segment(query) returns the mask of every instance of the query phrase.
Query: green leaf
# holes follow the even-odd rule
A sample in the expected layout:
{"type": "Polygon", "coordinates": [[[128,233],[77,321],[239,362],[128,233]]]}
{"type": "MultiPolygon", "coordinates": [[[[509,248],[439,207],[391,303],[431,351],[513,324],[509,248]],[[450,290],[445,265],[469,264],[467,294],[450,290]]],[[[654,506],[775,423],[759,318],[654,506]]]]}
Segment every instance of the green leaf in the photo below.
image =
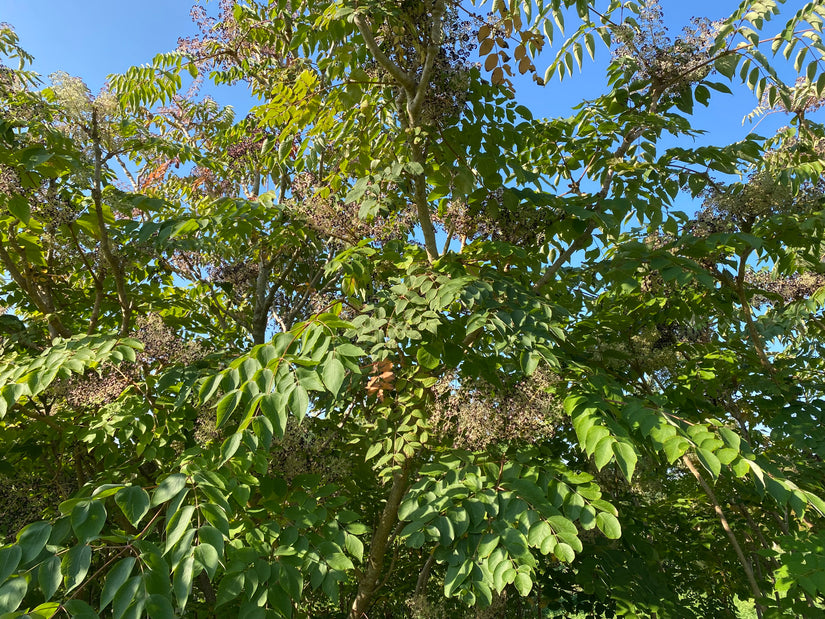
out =
{"type": "Polygon", "coordinates": [[[156,489],[152,497],[151,503],[151,507],[157,506],[169,500],[177,495],[186,485],[186,476],[178,473],[170,475],[161,482],[156,489]]]}
{"type": "Polygon", "coordinates": [[[611,436],[603,436],[596,445],[594,452],[594,463],[598,470],[600,470],[612,460],[613,456],[613,446],[616,440],[611,436]]]}
{"type": "Polygon", "coordinates": [[[223,379],[223,374],[216,374],[205,379],[202,384],[199,390],[199,402],[202,404],[209,400],[218,390],[223,379]]]}
{"type": "Polygon", "coordinates": [[[17,537],[17,544],[22,550],[22,556],[21,561],[24,565],[38,556],[45,546],[51,534],[52,526],[47,522],[36,522],[28,525],[21,530],[17,537]]]}
{"type": "Polygon", "coordinates": [[[21,577],[17,577],[6,582],[0,587],[0,615],[13,612],[18,608],[26,594],[28,586],[26,579],[21,577]]]}
{"type": "Polygon", "coordinates": [[[225,576],[221,581],[218,588],[216,606],[220,606],[233,600],[239,596],[242,592],[244,587],[245,577],[243,573],[237,573],[225,576]]]}
{"type": "Polygon", "coordinates": [[[323,392],[325,388],[318,374],[315,370],[299,366],[295,368],[295,373],[299,386],[308,391],[318,391],[323,392]]]}
{"type": "Polygon", "coordinates": [[[91,563],[92,550],[90,546],[85,544],[72,547],[63,557],[61,564],[61,573],[63,576],[64,585],[67,592],[71,591],[82,583],[87,573],[91,563]]]}
{"type": "Polygon", "coordinates": [[[711,475],[714,480],[718,478],[721,470],[721,463],[714,453],[708,450],[697,447],[696,452],[698,457],[703,466],[711,475]]]}
{"type": "Polygon", "coordinates": [[[223,442],[220,452],[220,460],[218,466],[222,466],[234,456],[240,446],[243,435],[243,432],[236,432],[223,442]]]}
{"type": "Polygon", "coordinates": [[[468,561],[463,561],[454,565],[448,565],[444,580],[444,593],[446,597],[451,597],[457,591],[459,587],[466,579],[470,573],[473,565],[468,561]]]}
{"type": "Polygon", "coordinates": [[[119,590],[123,586],[130,576],[136,561],[136,557],[125,557],[117,562],[107,575],[104,584],[100,599],[100,609],[103,610],[110,604],[119,590]]]}
{"type": "Polygon", "coordinates": [[[15,195],[8,200],[9,211],[18,219],[27,224],[29,223],[31,216],[31,209],[28,201],[23,196],[15,195]]]}
{"type": "Polygon", "coordinates": [[[192,584],[194,576],[194,568],[195,560],[194,555],[190,555],[183,560],[175,569],[173,575],[173,590],[177,601],[177,605],[180,610],[184,609],[192,589],[192,584]]]}
{"type": "Polygon", "coordinates": [[[522,597],[528,596],[532,588],[533,583],[529,574],[522,572],[518,572],[515,577],[513,584],[514,586],[522,597]]]}
{"type": "Polygon", "coordinates": [[[371,445],[368,449],[365,455],[365,461],[368,461],[373,458],[381,452],[382,447],[381,443],[377,442],[371,445]]]}
{"type": "Polygon", "coordinates": [[[303,419],[307,412],[309,405],[309,399],[306,389],[301,385],[296,385],[290,394],[288,401],[288,405],[290,410],[299,420],[303,419]]]}
{"type": "Polygon", "coordinates": [[[115,496],[115,502],[129,522],[136,527],[149,510],[150,504],[150,498],[148,493],[140,486],[132,486],[121,489],[115,496]]]}
{"type": "Polygon", "coordinates": [[[62,580],[61,567],[61,559],[57,556],[53,556],[42,562],[38,568],[38,584],[46,600],[49,600],[57,590],[62,580]]]}
{"type": "Polygon", "coordinates": [[[353,569],[353,565],[350,559],[344,554],[340,552],[335,552],[323,557],[329,567],[335,570],[346,571],[353,569]]]}
{"type": "Polygon", "coordinates": [[[143,576],[134,576],[127,581],[117,592],[114,598],[112,606],[113,614],[113,619],[122,619],[131,609],[132,613],[128,617],[138,619],[143,609],[143,591],[140,589],[143,582],[143,576]]]}
{"type": "Polygon", "coordinates": [[[50,619],[56,615],[61,606],[59,602],[46,602],[39,605],[27,613],[31,619],[50,619]]]}
{"type": "Polygon", "coordinates": [[[229,537],[229,522],[226,513],[222,507],[218,505],[210,503],[202,503],[200,507],[201,512],[208,522],[226,536],[229,537]]]}
{"type": "Polygon", "coordinates": [[[738,452],[740,449],[740,444],[741,440],[739,435],[730,429],[725,427],[719,428],[719,432],[728,447],[738,452]]]}
{"type": "Polygon", "coordinates": [[[666,440],[663,447],[664,451],[669,463],[672,464],[683,455],[689,447],[689,443],[681,436],[673,436],[666,440]]]}
{"type": "Polygon", "coordinates": [[[519,362],[521,369],[525,375],[530,376],[536,369],[540,361],[540,356],[536,352],[524,350],[519,357],[519,362]]]}
{"type": "Polygon", "coordinates": [[[451,546],[455,538],[455,533],[452,521],[446,516],[443,515],[436,518],[431,524],[436,527],[439,532],[439,541],[442,546],[451,546]]]}
{"type": "Polygon", "coordinates": [[[633,473],[637,462],[637,456],[634,449],[630,444],[622,442],[617,442],[613,444],[613,451],[615,455],[617,463],[622,473],[629,482],[632,480],[633,473]]]}
{"type": "Polygon", "coordinates": [[[722,448],[714,452],[722,465],[728,465],[732,462],[739,456],[739,452],[734,449],[730,448],[722,448]]]}
{"type": "Polygon", "coordinates": [[[345,546],[348,552],[360,562],[363,561],[364,546],[362,541],[354,535],[350,534],[346,534],[345,541],[345,546]]]}
{"type": "Polygon", "coordinates": [[[102,501],[94,500],[84,500],[77,504],[72,510],[71,515],[72,527],[79,541],[83,543],[96,538],[102,529],[105,523],[107,514],[102,501]]]}
{"type": "Polygon", "coordinates": [[[272,423],[274,432],[279,438],[283,438],[287,423],[287,400],[279,394],[273,393],[264,395],[259,401],[259,405],[264,416],[272,423]]]}
{"type": "Polygon", "coordinates": [[[187,505],[175,512],[167,524],[166,529],[166,535],[165,552],[167,552],[181,539],[190,527],[193,514],[195,510],[195,506],[187,505]]]}
{"type": "Polygon", "coordinates": [[[342,363],[337,358],[333,357],[326,362],[323,369],[322,378],[323,382],[326,387],[333,395],[337,396],[340,390],[344,380],[346,371],[342,363]]]}
{"type": "Polygon", "coordinates": [[[145,608],[147,613],[151,619],[175,619],[175,614],[171,601],[165,596],[158,594],[152,594],[147,597],[145,608]]]}
{"type": "Polygon", "coordinates": [[[617,518],[610,513],[606,512],[599,512],[596,517],[596,524],[600,531],[609,539],[619,539],[621,536],[621,527],[617,518]]]}
{"type": "Polygon", "coordinates": [[[241,400],[242,394],[240,390],[234,390],[223,397],[218,403],[216,409],[216,427],[218,428],[222,427],[232,413],[234,412],[241,400]]]}
{"type": "Polygon", "coordinates": [[[0,549],[0,583],[4,582],[17,569],[23,554],[21,547],[14,545],[0,549]]]}
{"type": "Polygon", "coordinates": [[[423,367],[431,370],[437,368],[440,363],[440,356],[437,351],[434,350],[434,347],[424,344],[417,349],[416,354],[417,363],[423,367]]]}
{"type": "Polygon", "coordinates": [[[219,566],[220,561],[217,550],[210,544],[200,543],[194,550],[194,557],[196,562],[196,566],[202,567],[210,579],[214,578],[216,572],[219,566]]]}
{"type": "Polygon", "coordinates": [[[719,73],[728,78],[732,78],[733,76],[739,61],[739,56],[734,53],[732,54],[728,54],[718,57],[715,62],[715,66],[719,73]]]}
{"type": "Polygon", "coordinates": [[[66,602],[63,607],[72,618],[85,619],[99,619],[99,616],[89,604],[79,599],[73,599],[66,602]]]}
{"type": "Polygon", "coordinates": [[[335,347],[335,351],[336,355],[347,357],[362,357],[366,355],[366,352],[361,348],[352,344],[348,343],[344,343],[335,347]]]}

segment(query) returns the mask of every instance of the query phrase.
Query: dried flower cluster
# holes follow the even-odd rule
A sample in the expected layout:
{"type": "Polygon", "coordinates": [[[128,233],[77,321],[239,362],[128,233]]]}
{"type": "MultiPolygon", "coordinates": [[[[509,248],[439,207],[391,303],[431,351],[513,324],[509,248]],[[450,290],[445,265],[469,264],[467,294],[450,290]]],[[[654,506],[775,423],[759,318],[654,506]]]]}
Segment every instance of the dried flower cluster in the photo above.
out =
{"type": "MultiPolygon", "coordinates": [[[[283,44],[288,44],[291,37],[291,25],[294,15],[289,3],[280,3],[281,11],[274,3],[267,13],[267,19],[255,22],[251,20],[240,25],[235,18],[234,9],[237,2],[233,0],[218,0],[214,17],[208,13],[205,4],[210,0],[197,0],[189,13],[201,33],[197,36],[179,38],[177,49],[193,60],[199,71],[199,76],[190,89],[189,96],[194,95],[199,88],[203,77],[213,71],[223,71],[236,66],[240,56],[252,60],[247,67],[248,72],[254,75],[251,81],[256,81],[258,87],[280,68],[289,71],[298,65],[293,54],[280,52],[283,44]],[[269,36],[274,36],[281,45],[265,42],[269,36]],[[260,65],[261,71],[255,71],[254,64],[260,65]]],[[[238,79],[230,76],[229,81],[233,83],[238,79]]]]}
{"type": "Polygon", "coordinates": [[[634,79],[650,82],[652,90],[660,94],[677,93],[685,87],[706,77],[711,71],[709,51],[713,44],[720,24],[706,19],[692,18],[692,26],[684,28],[682,37],[671,40],[663,23],[663,13],[658,1],[643,4],[643,6],[636,25],[625,23],[614,30],[613,37],[616,45],[613,51],[614,60],[634,79]]]}
{"type": "Polygon", "coordinates": [[[545,240],[548,229],[564,215],[553,208],[527,208],[517,205],[513,208],[507,207],[503,199],[505,189],[500,187],[489,192],[482,202],[469,206],[464,201],[454,200],[449,202],[439,217],[434,218],[445,230],[468,242],[477,238],[481,238],[502,241],[522,246],[541,245],[545,240]]]}
{"type": "Polygon", "coordinates": [[[56,384],[55,389],[56,395],[65,397],[66,404],[73,409],[93,407],[97,408],[114,401],[131,385],[136,373],[136,368],[131,364],[124,364],[117,366],[108,363],[103,365],[96,371],[87,371],[84,375],[76,376],[56,384]]]}
{"type": "Polygon", "coordinates": [[[348,244],[353,244],[364,238],[371,238],[380,243],[395,239],[407,240],[416,219],[411,205],[403,209],[396,209],[385,215],[379,214],[367,221],[359,217],[359,205],[355,203],[346,204],[332,196],[324,198],[318,193],[321,183],[312,173],[307,172],[295,175],[291,185],[291,197],[284,206],[304,220],[324,238],[333,238],[348,244]]]}
{"type": "Polygon", "coordinates": [[[796,79],[794,86],[789,89],[786,98],[778,97],[775,102],[771,103],[769,89],[764,93],[759,105],[747,118],[752,118],[776,112],[787,113],[803,117],[807,114],[818,110],[825,105],[825,97],[817,95],[816,85],[805,77],[801,76],[796,79]]]}
{"type": "Polygon", "coordinates": [[[662,323],[648,324],[635,327],[635,331],[621,334],[619,339],[602,339],[590,353],[593,362],[619,373],[625,373],[629,370],[638,376],[649,375],[665,376],[683,361],[679,353],[679,346],[706,343],[710,341],[711,333],[710,326],[699,321],[691,322],[670,321],[662,323]]]}
{"type": "Polygon", "coordinates": [[[425,594],[414,595],[406,600],[406,605],[409,610],[409,618],[414,619],[446,619],[450,616],[454,619],[497,619],[505,615],[508,603],[507,589],[500,594],[494,593],[492,603],[484,609],[479,606],[468,608],[458,608],[448,609],[442,598],[439,602],[430,601],[425,594]]]}
{"type": "Polygon", "coordinates": [[[52,83],[52,92],[62,111],[75,120],[84,121],[94,108],[100,119],[117,116],[120,108],[117,98],[108,90],[104,88],[97,96],[93,97],[86,84],[79,78],[61,71],[53,73],[49,76],[52,83]]]}
{"type": "Polygon", "coordinates": [[[422,121],[426,124],[438,124],[448,119],[454,119],[460,115],[466,103],[470,82],[470,71],[473,65],[470,61],[473,52],[476,47],[476,30],[470,21],[459,19],[457,8],[450,6],[443,19],[444,39],[438,56],[435,61],[432,80],[422,110],[422,121]]]}
{"type": "Polygon", "coordinates": [[[300,423],[290,416],[283,438],[273,442],[270,458],[270,469],[273,474],[284,478],[289,482],[297,476],[305,474],[317,474],[327,483],[343,480],[349,476],[351,469],[351,459],[342,455],[330,453],[327,447],[330,442],[329,437],[318,434],[313,430],[318,421],[308,418],[300,423]]]}
{"type": "Polygon", "coordinates": [[[529,377],[509,388],[501,390],[485,382],[475,382],[471,385],[457,385],[453,377],[444,378],[435,388],[437,396],[429,421],[434,433],[453,442],[456,447],[473,450],[482,450],[493,444],[509,442],[532,442],[553,436],[556,427],[562,417],[560,401],[550,392],[556,377],[540,369],[529,377]]]}
{"type": "Polygon", "coordinates": [[[409,617],[412,619],[447,619],[448,615],[443,603],[434,603],[429,600],[426,595],[420,594],[409,597],[406,601],[407,608],[409,609],[409,617]]]}
{"type": "Polygon", "coordinates": [[[209,276],[212,281],[219,283],[228,284],[241,290],[245,290],[253,287],[259,271],[259,266],[253,261],[247,260],[229,264],[217,264],[209,266],[209,276]]]}
{"type": "Polygon", "coordinates": [[[775,215],[803,215],[821,208],[825,187],[822,182],[816,184],[804,183],[796,192],[788,179],[769,169],[761,169],[751,174],[747,182],[728,185],[717,185],[705,192],[703,207],[697,214],[689,232],[697,236],[706,236],[713,233],[742,231],[750,232],[755,224],[775,215]]]}
{"type": "MultiPolygon", "coordinates": [[[[808,298],[825,285],[825,275],[819,273],[809,272],[796,273],[789,277],[776,278],[766,271],[748,271],[745,278],[746,282],[754,287],[781,297],[785,302],[789,302],[808,298]]],[[[758,294],[752,300],[753,304],[758,306],[775,302],[764,295],[758,294]]]]}
{"type": "MultiPolygon", "coordinates": [[[[435,58],[430,81],[421,110],[421,122],[426,125],[437,125],[459,116],[466,102],[470,81],[470,71],[474,65],[469,61],[476,46],[476,31],[470,21],[461,19],[456,6],[448,4],[442,18],[441,40],[438,54],[435,58]]],[[[434,0],[402,0],[395,15],[381,26],[378,38],[379,43],[391,61],[418,81],[422,76],[426,48],[432,43],[430,21],[433,17],[434,0]]],[[[383,71],[375,62],[368,70],[377,75],[383,75],[383,71]]]]}
{"type": "Polygon", "coordinates": [[[166,366],[177,364],[189,365],[202,358],[207,351],[201,342],[194,340],[184,340],[163,322],[162,318],[156,314],[150,314],[138,318],[134,337],[144,345],[143,351],[138,354],[138,363],[149,365],[157,363],[166,366]]]}

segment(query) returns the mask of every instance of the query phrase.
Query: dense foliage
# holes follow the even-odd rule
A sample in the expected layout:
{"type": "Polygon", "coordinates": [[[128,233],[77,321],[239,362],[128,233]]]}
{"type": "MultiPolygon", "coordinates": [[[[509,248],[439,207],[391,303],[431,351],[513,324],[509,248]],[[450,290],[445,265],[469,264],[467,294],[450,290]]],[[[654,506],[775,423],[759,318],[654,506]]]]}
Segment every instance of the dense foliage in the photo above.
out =
{"type": "Polygon", "coordinates": [[[762,616],[825,616],[825,401],[822,353],[825,342],[825,128],[815,120],[825,90],[824,1],[787,11],[775,0],[746,0],[727,21],[696,23],[673,39],[656,4],[601,0],[496,1],[475,10],[454,0],[277,0],[221,3],[192,10],[202,35],[181,40],[179,49],[116,77],[97,95],[66,73],[42,82],[10,26],[0,33],[0,272],[0,502],[0,616],[7,617],[479,617],[538,616],[737,617],[739,600],[750,600],[762,616]],[[537,119],[519,102],[516,74],[546,85],[549,97],[586,54],[609,56],[607,92],[561,118],[537,119]],[[754,118],[776,113],[788,123],[774,134],[720,145],[702,136],[693,109],[725,107],[733,90],[753,97],[754,118]],[[207,83],[248,89],[257,103],[244,119],[200,93],[207,83]],[[555,53],[546,72],[535,65],[555,53]]]}

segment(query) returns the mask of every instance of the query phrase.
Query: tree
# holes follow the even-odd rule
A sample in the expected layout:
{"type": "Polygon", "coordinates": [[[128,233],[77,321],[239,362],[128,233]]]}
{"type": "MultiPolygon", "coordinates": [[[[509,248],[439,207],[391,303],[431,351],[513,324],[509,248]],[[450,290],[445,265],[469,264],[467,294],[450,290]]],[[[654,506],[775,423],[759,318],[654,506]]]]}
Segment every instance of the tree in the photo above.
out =
{"type": "Polygon", "coordinates": [[[813,119],[823,97],[822,2],[810,2],[771,30],[782,3],[748,0],[723,23],[700,22],[671,40],[655,3],[496,2],[483,18],[448,0],[348,3],[221,2],[216,17],[196,7],[203,34],[111,81],[94,97],[78,79],[56,74],[43,89],[12,29],[2,29],[0,52],[20,66],[2,69],[0,240],[3,347],[0,374],[0,446],[6,511],[0,519],[0,614],[37,617],[334,616],[537,616],[737,616],[736,598],[752,600],[760,616],[822,616],[825,592],[822,414],[823,127],[813,119]],[[519,103],[512,78],[516,70],[540,83],[570,76],[599,40],[610,48],[609,91],[563,118],[538,120],[519,103]],[[784,114],[790,124],[773,135],[720,146],[694,145],[693,107],[724,104],[725,81],[755,94],[755,115],[784,114]],[[196,92],[201,80],[248,86],[258,103],[243,120],[196,92]],[[534,64],[567,19],[577,26],[542,77],[534,64]],[[677,200],[699,201],[695,215],[676,211],[677,200]]]}

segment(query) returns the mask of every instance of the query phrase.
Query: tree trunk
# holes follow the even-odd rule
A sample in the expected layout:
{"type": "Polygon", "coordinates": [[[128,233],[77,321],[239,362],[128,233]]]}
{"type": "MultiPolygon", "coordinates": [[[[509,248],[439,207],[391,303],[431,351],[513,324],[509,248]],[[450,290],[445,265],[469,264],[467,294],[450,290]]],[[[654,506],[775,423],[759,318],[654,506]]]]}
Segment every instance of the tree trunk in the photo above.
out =
{"type": "Polygon", "coordinates": [[[383,511],[375,531],[370,547],[370,551],[365,572],[360,580],[357,593],[350,610],[348,619],[366,619],[366,612],[373,600],[374,595],[378,587],[379,579],[382,574],[390,537],[397,521],[397,515],[400,504],[407,489],[409,468],[408,459],[393,476],[393,482],[383,511]]]}

